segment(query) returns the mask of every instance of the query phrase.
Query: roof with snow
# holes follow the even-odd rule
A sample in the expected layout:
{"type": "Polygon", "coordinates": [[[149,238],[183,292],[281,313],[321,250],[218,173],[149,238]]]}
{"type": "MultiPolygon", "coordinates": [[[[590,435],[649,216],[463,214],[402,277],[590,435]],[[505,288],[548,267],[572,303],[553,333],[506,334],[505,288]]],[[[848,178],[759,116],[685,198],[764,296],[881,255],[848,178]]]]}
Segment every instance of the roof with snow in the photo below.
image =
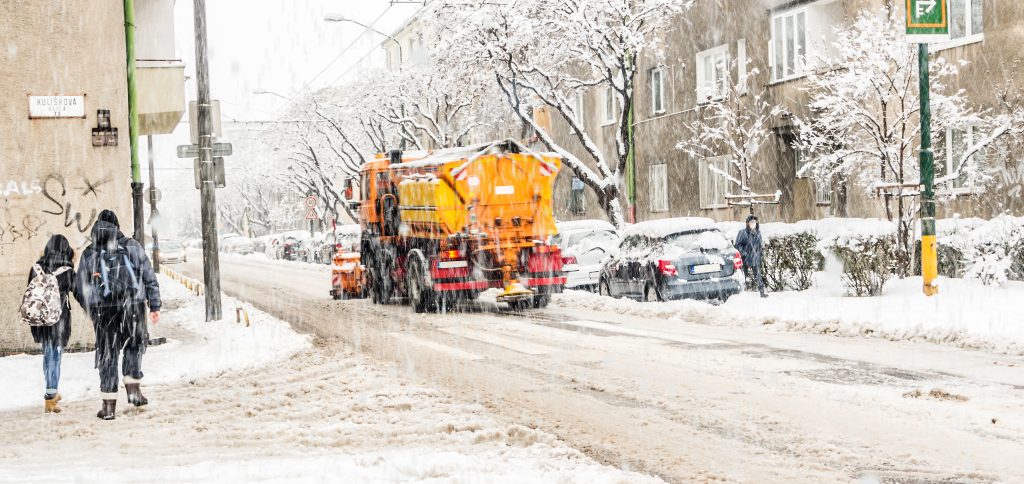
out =
{"type": "Polygon", "coordinates": [[[556,223],[559,232],[566,232],[580,230],[615,230],[615,226],[607,221],[596,219],[590,220],[580,220],[561,222],[556,223]]]}
{"type": "Polygon", "coordinates": [[[392,165],[395,168],[420,168],[431,167],[461,160],[471,160],[483,156],[496,154],[515,153],[529,154],[539,157],[561,157],[556,154],[543,152],[539,153],[533,151],[512,139],[494,141],[475,145],[438,150],[434,151],[419,159],[392,165]]]}
{"type": "Polygon", "coordinates": [[[716,229],[715,221],[709,218],[697,217],[683,217],[681,218],[674,218],[648,221],[642,222],[628,226],[623,232],[623,236],[644,236],[654,238],[663,238],[676,233],[700,231],[703,230],[716,229]]]}

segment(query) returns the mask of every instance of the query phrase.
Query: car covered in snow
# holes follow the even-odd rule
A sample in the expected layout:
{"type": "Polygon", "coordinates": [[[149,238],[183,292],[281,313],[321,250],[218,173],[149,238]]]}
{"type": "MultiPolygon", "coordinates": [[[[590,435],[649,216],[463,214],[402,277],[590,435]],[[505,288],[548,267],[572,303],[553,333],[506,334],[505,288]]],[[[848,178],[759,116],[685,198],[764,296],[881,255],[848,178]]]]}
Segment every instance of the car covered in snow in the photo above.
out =
{"type": "Polygon", "coordinates": [[[220,243],[220,251],[226,253],[245,255],[255,253],[254,245],[251,239],[235,234],[228,234],[221,238],[220,243]]]}
{"type": "Polygon", "coordinates": [[[174,241],[167,241],[159,244],[158,254],[159,260],[162,263],[170,264],[187,262],[187,255],[185,247],[181,243],[174,241]]]}
{"type": "Polygon", "coordinates": [[[742,263],[739,253],[711,219],[689,217],[643,222],[630,226],[624,231],[620,245],[603,263],[600,275],[599,292],[603,295],[649,301],[661,301],[686,298],[723,301],[742,291],[742,263]]]}
{"type": "Polygon", "coordinates": [[[563,273],[566,278],[566,288],[597,291],[602,261],[619,243],[619,237],[615,228],[611,223],[601,220],[581,220],[557,223],[558,234],[551,238],[550,245],[556,245],[561,249],[563,264],[563,273]]]}

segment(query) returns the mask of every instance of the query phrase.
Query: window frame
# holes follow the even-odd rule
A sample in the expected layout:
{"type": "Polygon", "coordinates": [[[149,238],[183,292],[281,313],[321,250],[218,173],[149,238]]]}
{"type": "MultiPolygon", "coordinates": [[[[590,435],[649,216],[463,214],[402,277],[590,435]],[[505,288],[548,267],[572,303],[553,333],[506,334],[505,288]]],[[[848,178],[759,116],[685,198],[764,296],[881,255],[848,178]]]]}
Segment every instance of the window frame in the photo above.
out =
{"type": "Polygon", "coordinates": [[[616,92],[613,87],[608,86],[604,88],[604,94],[602,112],[602,126],[608,126],[616,123],[617,120],[615,111],[617,106],[616,92]]]}
{"type": "Polygon", "coordinates": [[[770,77],[772,83],[781,83],[805,77],[809,71],[807,62],[809,42],[808,38],[809,18],[810,20],[809,10],[806,6],[787,10],[772,14],[769,19],[769,39],[770,77]],[[798,43],[798,17],[803,14],[803,57],[793,55],[793,73],[788,75],[786,61],[790,55],[785,37],[787,26],[786,18],[792,18],[794,31],[793,42],[795,48],[798,43]],[[782,19],[781,25],[783,32],[777,32],[776,25],[776,19],[782,19]],[[781,77],[776,71],[781,67],[781,77]],[[777,51],[777,45],[781,45],[781,51],[777,51]],[[781,60],[778,56],[777,52],[781,52],[781,60]]]}
{"type": "Polygon", "coordinates": [[[649,166],[649,211],[652,213],[661,213],[668,212],[670,207],[668,192],[668,163],[660,162],[649,166]],[[660,185],[655,174],[660,170],[660,185]]]}
{"type": "Polygon", "coordinates": [[[586,187],[581,179],[573,175],[570,187],[569,212],[574,215],[582,215],[586,214],[587,206],[586,187]]]}
{"type": "Polygon", "coordinates": [[[728,194],[729,184],[729,180],[723,176],[710,169],[708,165],[715,164],[718,169],[729,172],[729,155],[720,155],[718,156],[700,158],[698,168],[698,189],[699,205],[702,210],[712,210],[729,208],[728,200],[724,196],[728,194]],[[706,193],[709,189],[713,192],[709,198],[706,193]],[[723,166],[718,166],[719,161],[723,166]],[[708,183],[712,184],[709,188],[708,183]]]}
{"type": "Polygon", "coordinates": [[[653,67],[649,72],[650,78],[651,100],[651,110],[653,115],[658,115],[666,113],[665,90],[665,76],[666,70],[664,66],[653,67]],[[655,85],[655,78],[659,79],[655,85]]]}
{"type": "Polygon", "coordinates": [[[584,128],[586,123],[585,120],[585,93],[582,89],[576,92],[574,101],[575,103],[576,117],[577,117],[576,121],[579,123],[581,128],[584,128]]]}
{"type": "MultiPolygon", "coordinates": [[[[731,81],[731,75],[729,65],[729,44],[723,44],[697,53],[695,57],[695,64],[697,103],[698,105],[718,101],[724,99],[729,90],[729,84],[731,81]],[[704,80],[707,73],[705,62],[709,57],[712,61],[711,66],[712,71],[718,72],[718,65],[717,61],[719,56],[721,56],[721,70],[722,76],[720,89],[713,92],[708,92],[709,86],[704,80]]],[[[717,79],[711,79],[711,87],[720,81],[717,79]]]]}
{"type": "MultiPolygon", "coordinates": [[[[956,165],[959,160],[954,158],[953,135],[955,131],[959,131],[967,138],[964,147],[969,148],[975,144],[978,139],[985,135],[979,132],[979,125],[969,125],[963,128],[959,128],[947,127],[942,133],[943,150],[942,155],[943,175],[935,178],[943,178],[948,176],[954,170],[956,165]]],[[[966,182],[958,187],[956,179],[937,190],[938,193],[950,195],[971,194],[977,193],[982,187],[966,182]]],[[[971,157],[980,157],[984,158],[987,151],[983,148],[971,157]]]]}
{"type": "MultiPolygon", "coordinates": [[[[965,35],[945,42],[934,44],[934,52],[938,52],[984,41],[985,24],[984,23],[985,15],[984,0],[964,0],[965,10],[964,15],[965,27],[965,35]],[[974,6],[975,2],[981,5],[981,32],[974,32],[973,19],[974,6]]],[[[950,26],[952,26],[952,19],[950,19],[950,26]]],[[[952,1],[949,6],[952,7],[952,1]]]]}

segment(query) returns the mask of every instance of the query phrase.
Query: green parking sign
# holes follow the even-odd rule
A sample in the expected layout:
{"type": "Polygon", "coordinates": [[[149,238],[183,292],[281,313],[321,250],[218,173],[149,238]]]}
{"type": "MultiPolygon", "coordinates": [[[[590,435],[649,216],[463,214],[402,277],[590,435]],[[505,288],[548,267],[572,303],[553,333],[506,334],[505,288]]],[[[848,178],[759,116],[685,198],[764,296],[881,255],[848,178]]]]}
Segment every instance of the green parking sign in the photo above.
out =
{"type": "Polygon", "coordinates": [[[948,0],[906,0],[906,29],[907,41],[911,43],[926,43],[945,42],[949,40],[949,21],[948,0]]]}

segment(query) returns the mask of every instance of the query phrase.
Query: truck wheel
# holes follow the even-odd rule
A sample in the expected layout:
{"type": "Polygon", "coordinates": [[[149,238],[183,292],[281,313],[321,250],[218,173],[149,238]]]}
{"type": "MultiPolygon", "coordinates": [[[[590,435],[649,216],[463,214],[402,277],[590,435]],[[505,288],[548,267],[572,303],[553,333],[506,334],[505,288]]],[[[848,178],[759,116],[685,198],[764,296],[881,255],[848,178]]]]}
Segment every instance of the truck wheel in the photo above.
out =
{"type": "Polygon", "coordinates": [[[540,309],[547,307],[550,301],[551,296],[547,294],[539,295],[533,297],[532,303],[533,308],[540,309]]]}
{"type": "Polygon", "coordinates": [[[427,283],[424,265],[419,257],[410,257],[407,267],[407,277],[408,295],[416,313],[424,313],[433,309],[435,297],[432,288],[426,287],[427,283]]]}

